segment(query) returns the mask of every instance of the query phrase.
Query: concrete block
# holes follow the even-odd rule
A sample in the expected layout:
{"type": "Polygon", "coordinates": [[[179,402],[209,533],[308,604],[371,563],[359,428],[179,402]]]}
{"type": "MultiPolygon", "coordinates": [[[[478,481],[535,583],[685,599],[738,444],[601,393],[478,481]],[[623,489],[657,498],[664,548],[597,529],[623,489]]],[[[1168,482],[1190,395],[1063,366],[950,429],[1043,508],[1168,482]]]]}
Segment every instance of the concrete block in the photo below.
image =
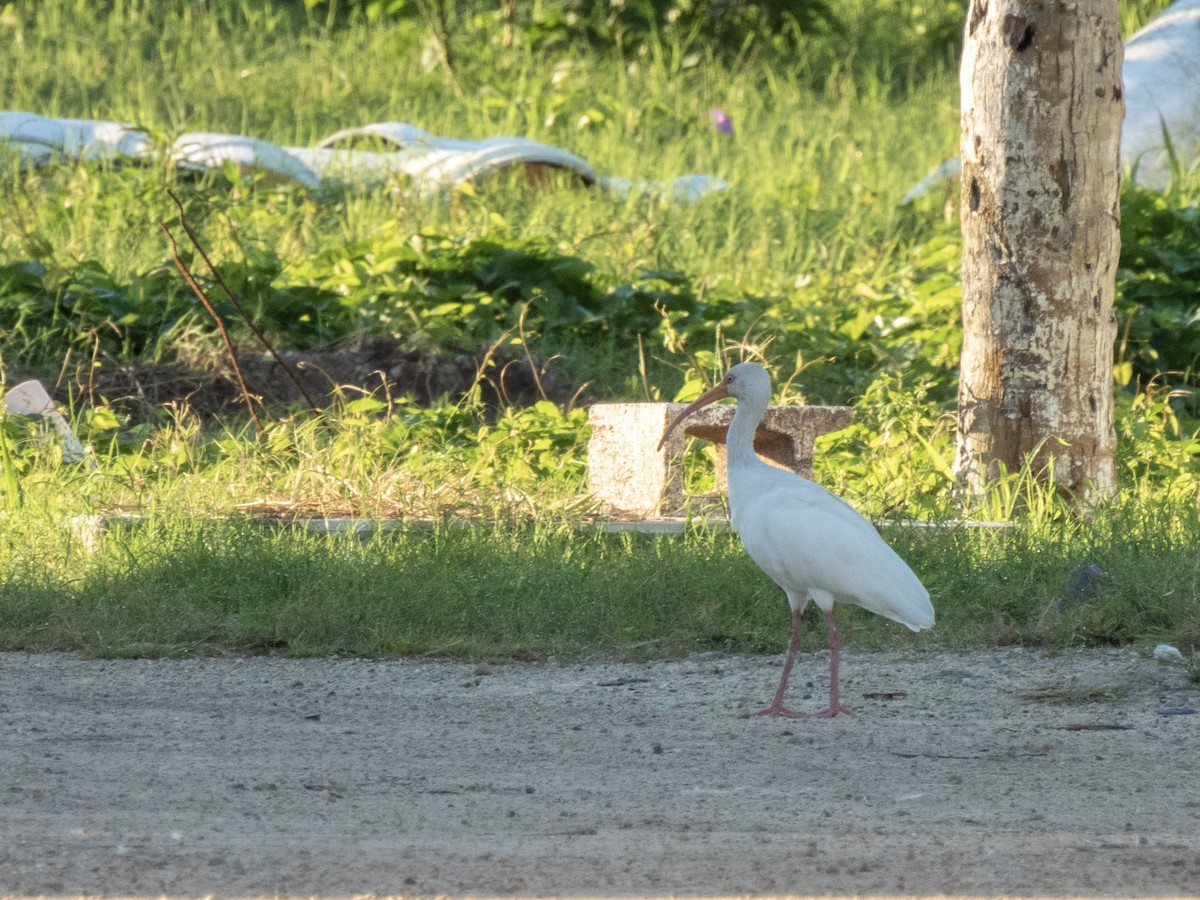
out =
{"type": "MultiPolygon", "coordinates": [[[[680,464],[686,435],[712,441],[717,451],[716,492],[725,492],[725,436],[734,412],[734,405],[713,405],[695,412],[668,440],[660,452],[656,447],[668,423],[687,406],[681,403],[594,404],[588,411],[592,432],[587,455],[590,493],[608,509],[621,514],[650,516],[675,514],[683,509],[686,501],[680,464]]],[[[801,406],[770,406],[755,436],[755,450],[765,459],[801,475],[811,478],[814,440],[819,435],[843,429],[852,422],[854,413],[851,407],[801,406]]]]}

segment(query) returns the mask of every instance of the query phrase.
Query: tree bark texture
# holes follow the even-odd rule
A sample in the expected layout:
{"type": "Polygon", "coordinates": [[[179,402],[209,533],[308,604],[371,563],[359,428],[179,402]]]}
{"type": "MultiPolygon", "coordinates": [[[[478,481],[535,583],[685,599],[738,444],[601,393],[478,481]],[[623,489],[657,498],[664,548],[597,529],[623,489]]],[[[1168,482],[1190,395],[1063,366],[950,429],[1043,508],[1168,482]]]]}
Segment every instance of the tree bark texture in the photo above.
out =
{"type": "Polygon", "coordinates": [[[1123,112],[1121,69],[1123,59],[1117,0],[970,0],[961,71],[962,228],[963,234],[963,342],[958,403],[957,473],[976,492],[1004,466],[1015,472],[1035,450],[1034,471],[1052,474],[1056,484],[1083,497],[1115,489],[1112,375],[1115,322],[1113,304],[1119,249],[1120,130],[1123,112]]]}

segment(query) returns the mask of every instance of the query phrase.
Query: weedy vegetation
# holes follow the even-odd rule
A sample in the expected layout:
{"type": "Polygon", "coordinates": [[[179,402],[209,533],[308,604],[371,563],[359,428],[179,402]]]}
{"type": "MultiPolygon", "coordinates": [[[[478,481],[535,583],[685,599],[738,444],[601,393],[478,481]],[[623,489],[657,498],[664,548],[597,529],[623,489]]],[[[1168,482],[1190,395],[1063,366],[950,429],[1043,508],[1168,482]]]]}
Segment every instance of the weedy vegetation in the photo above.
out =
{"type": "MultiPolygon", "coordinates": [[[[538,188],[508,175],[428,197],[398,183],[371,190],[329,184],[314,192],[228,171],[191,175],[158,165],[60,163],[28,170],[0,152],[0,388],[37,376],[54,389],[96,465],[67,463],[40,421],[9,415],[0,420],[0,648],[126,656],[234,652],[448,655],[481,659],[677,655],[704,649],[778,653],[788,627],[782,598],[727,533],[698,523],[680,536],[604,534],[586,492],[587,403],[597,400],[693,399],[731,362],[754,357],[773,370],[779,402],[853,404],[855,424],[819,442],[815,477],[879,521],[934,594],[939,627],[916,638],[868,615],[843,614],[855,646],[1120,645],[1200,645],[1197,390],[1200,174],[1181,165],[1167,192],[1124,189],[1115,366],[1120,492],[1107,506],[1081,511],[1030,467],[1003,473],[980,498],[963,496],[953,475],[955,379],[961,336],[957,186],[901,206],[905,190],[955,149],[960,2],[732,3],[713,8],[667,2],[449,5],[438,0],[183,4],[46,0],[0,4],[0,92],[12,110],[135,122],[164,143],[185,130],[229,131],[301,146],[350,125],[398,119],[446,136],[523,135],[568,149],[606,175],[655,182],[698,171],[724,179],[730,188],[689,204],[649,187],[621,196],[560,181],[538,188]],[[371,391],[336,385],[320,410],[274,405],[254,425],[232,405],[215,413],[199,397],[224,359],[214,324],[173,266],[159,223],[177,227],[169,191],[257,329],[281,352],[351,351],[374,339],[391,342],[432,370],[464,361],[472,376],[461,390],[428,398],[409,385],[371,391]],[[286,522],[332,516],[405,523],[368,539],[308,534],[286,522]],[[509,364],[528,365],[536,394],[521,403],[485,388],[509,364]],[[146,399],[170,379],[192,385],[167,403],[146,399]],[[729,114],[732,134],[711,127],[711,108],[729,114]],[[131,524],[98,528],[96,518],[120,514],[131,524]]],[[[201,280],[245,359],[262,355],[251,331],[185,241],[181,256],[201,280]]],[[[711,483],[711,457],[699,446],[689,454],[688,482],[698,490],[711,483]]],[[[1132,31],[1165,4],[1126,3],[1125,26],[1132,31]]]]}

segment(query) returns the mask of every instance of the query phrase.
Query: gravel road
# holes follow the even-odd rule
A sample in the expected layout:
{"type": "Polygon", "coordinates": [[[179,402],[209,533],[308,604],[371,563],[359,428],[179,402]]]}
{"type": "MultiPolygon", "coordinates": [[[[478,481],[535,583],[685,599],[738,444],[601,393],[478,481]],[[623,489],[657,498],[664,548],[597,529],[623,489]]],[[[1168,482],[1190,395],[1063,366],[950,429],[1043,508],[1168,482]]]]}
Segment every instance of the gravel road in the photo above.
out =
{"type": "MultiPolygon", "coordinates": [[[[0,897],[146,896],[395,895],[622,897],[675,895],[1172,897],[1200,896],[1200,714],[1200,695],[1181,670],[1130,650],[1041,653],[1008,649],[984,653],[845,653],[842,696],[856,715],[827,721],[763,719],[748,715],[771,698],[781,659],[707,654],[671,662],[477,665],[460,661],[227,658],[164,661],[85,660],[71,655],[0,654],[0,897]]],[[[799,660],[789,703],[816,710],[824,699],[827,657],[821,653],[799,660]]]]}

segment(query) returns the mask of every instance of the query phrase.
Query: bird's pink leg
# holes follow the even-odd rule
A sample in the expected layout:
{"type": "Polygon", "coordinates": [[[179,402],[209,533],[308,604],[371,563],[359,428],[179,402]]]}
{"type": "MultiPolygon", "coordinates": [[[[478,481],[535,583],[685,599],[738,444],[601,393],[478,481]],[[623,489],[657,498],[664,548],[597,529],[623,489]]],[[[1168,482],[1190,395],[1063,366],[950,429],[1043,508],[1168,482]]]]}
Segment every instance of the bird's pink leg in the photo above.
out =
{"type": "Polygon", "coordinates": [[[832,611],[824,613],[828,629],[828,641],[831,654],[830,673],[830,702],[828,708],[816,713],[801,713],[784,707],[783,700],[790,674],[800,645],[801,627],[801,610],[792,610],[792,632],[783,671],[777,691],[770,706],[757,712],[757,716],[781,716],[791,718],[831,718],[840,713],[850,715],[851,711],[839,702],[840,639],[832,611]]]}
{"type": "Polygon", "coordinates": [[[831,654],[830,673],[830,702],[828,708],[812,716],[819,718],[830,718],[840,713],[851,715],[851,711],[839,703],[839,675],[840,653],[840,639],[832,611],[826,611],[824,615],[828,630],[828,642],[831,654]]]}
{"type": "Polygon", "coordinates": [[[792,628],[784,667],[778,687],[771,705],[754,714],[758,716],[781,716],[795,718],[803,718],[807,715],[787,709],[783,704],[783,700],[792,668],[801,643],[801,609],[792,610],[792,628]]]}

